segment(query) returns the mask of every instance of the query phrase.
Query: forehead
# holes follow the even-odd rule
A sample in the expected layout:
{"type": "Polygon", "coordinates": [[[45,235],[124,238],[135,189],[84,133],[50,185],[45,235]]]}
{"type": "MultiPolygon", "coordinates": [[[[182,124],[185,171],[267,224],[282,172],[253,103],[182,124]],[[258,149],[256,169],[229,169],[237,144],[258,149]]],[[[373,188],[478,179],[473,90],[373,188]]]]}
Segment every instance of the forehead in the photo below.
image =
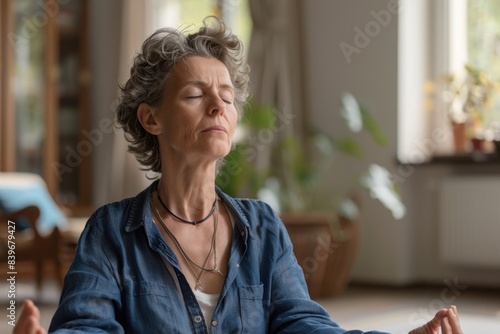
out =
{"type": "Polygon", "coordinates": [[[231,78],[227,67],[219,59],[197,56],[190,56],[176,63],[171,70],[171,80],[168,80],[179,84],[188,83],[192,81],[210,83],[216,79],[219,83],[232,86],[231,78]]]}

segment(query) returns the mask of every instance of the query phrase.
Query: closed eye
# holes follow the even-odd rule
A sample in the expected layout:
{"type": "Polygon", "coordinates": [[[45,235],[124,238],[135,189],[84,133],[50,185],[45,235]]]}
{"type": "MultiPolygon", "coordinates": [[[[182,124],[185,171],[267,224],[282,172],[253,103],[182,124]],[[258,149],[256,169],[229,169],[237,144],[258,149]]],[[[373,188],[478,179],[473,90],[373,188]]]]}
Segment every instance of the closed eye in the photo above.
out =
{"type": "Polygon", "coordinates": [[[224,103],[229,104],[229,105],[233,103],[234,102],[234,98],[232,94],[228,94],[227,92],[223,92],[223,93],[219,95],[222,101],[223,99],[224,103]]]}

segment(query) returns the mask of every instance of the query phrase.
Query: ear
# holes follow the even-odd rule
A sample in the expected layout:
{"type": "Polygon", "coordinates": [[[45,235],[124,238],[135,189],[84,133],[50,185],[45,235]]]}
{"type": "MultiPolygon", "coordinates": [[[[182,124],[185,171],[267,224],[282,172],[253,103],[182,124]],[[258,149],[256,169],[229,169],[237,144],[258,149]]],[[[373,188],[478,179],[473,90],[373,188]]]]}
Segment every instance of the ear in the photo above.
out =
{"type": "Polygon", "coordinates": [[[156,117],[156,109],[146,103],[141,103],[138,108],[137,117],[143,128],[148,132],[154,135],[158,135],[162,133],[161,127],[156,117]]]}

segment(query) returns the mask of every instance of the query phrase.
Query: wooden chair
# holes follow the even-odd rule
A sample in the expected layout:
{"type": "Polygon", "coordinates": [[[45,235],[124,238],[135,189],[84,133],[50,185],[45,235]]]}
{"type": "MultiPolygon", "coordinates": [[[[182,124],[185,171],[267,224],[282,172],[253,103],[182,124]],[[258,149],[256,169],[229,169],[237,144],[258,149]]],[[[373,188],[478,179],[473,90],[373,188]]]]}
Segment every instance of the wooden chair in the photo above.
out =
{"type": "Polygon", "coordinates": [[[56,277],[60,285],[62,285],[65,269],[61,260],[60,251],[62,238],[59,230],[56,226],[47,236],[41,236],[37,228],[37,221],[40,214],[39,208],[35,206],[29,206],[14,212],[8,213],[0,213],[0,224],[2,230],[0,234],[0,245],[2,256],[0,260],[4,268],[7,268],[7,243],[8,233],[7,226],[9,220],[18,223],[22,219],[30,224],[30,231],[25,231],[21,232],[16,229],[14,233],[15,251],[15,259],[16,267],[22,265],[26,262],[34,267],[37,292],[40,291],[44,277],[44,265],[51,261],[56,273],[56,277]]]}

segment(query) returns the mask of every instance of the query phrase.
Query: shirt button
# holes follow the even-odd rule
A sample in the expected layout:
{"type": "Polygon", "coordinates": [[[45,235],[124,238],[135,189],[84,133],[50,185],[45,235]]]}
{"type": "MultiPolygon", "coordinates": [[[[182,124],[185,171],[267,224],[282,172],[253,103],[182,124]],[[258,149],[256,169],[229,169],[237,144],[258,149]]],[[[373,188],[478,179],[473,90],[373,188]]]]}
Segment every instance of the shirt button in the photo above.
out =
{"type": "Polygon", "coordinates": [[[215,319],[213,322],[212,320],[212,325],[215,326],[219,325],[218,324],[218,323],[215,319]]]}
{"type": "Polygon", "coordinates": [[[202,321],[202,317],[200,316],[195,316],[194,320],[196,323],[200,323],[202,321]]]}
{"type": "Polygon", "coordinates": [[[240,267],[239,262],[237,265],[236,263],[236,267],[240,268],[238,267],[240,267]]]}

